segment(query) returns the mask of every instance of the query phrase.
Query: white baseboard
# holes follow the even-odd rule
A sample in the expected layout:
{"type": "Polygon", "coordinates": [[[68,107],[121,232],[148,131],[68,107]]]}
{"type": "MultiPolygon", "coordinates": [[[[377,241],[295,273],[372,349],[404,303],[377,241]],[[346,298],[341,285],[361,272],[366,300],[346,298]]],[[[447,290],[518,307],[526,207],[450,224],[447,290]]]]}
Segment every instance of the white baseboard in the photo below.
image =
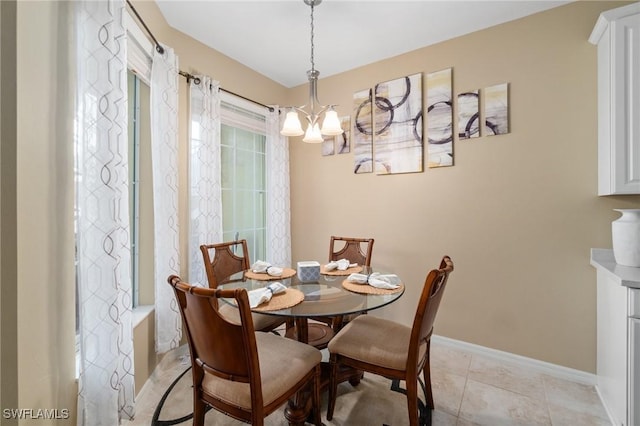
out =
{"type": "Polygon", "coordinates": [[[482,346],[437,335],[432,335],[432,342],[436,344],[461,350],[496,360],[519,365],[541,372],[550,376],[572,381],[588,385],[596,386],[597,382],[595,374],[582,371],[546,362],[502,351],[482,346]]]}

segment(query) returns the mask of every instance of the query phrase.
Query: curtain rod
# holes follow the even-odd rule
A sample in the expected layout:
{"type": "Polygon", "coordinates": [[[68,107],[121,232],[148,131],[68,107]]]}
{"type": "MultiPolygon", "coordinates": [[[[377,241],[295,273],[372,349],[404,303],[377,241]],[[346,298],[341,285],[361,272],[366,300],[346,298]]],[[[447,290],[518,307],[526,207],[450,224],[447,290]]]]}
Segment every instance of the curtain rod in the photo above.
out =
{"type": "MultiPolygon", "coordinates": [[[[271,112],[273,112],[274,108],[243,96],[233,92],[220,87],[220,90],[240,98],[258,105],[263,107],[267,109],[271,112]]],[[[187,79],[187,84],[192,78],[195,84],[200,84],[200,78],[184,71],[179,70],[179,74],[187,79]]]]}
{"type": "Polygon", "coordinates": [[[155,44],[155,48],[158,53],[163,54],[164,54],[164,48],[162,47],[154,36],[149,29],[144,21],[133,6],[129,0],[126,0],[126,1],[128,5],[132,10],[141,24],[142,24],[145,29],[147,33],[152,39],[155,44]]]}

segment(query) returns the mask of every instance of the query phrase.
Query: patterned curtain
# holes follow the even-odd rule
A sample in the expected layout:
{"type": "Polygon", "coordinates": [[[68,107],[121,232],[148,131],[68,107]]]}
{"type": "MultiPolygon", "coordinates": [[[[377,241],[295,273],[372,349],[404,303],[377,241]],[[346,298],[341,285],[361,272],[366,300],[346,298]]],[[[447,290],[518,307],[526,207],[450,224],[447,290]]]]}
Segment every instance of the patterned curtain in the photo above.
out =
{"type": "Polygon", "coordinates": [[[179,256],[178,200],[178,170],[177,166],[178,152],[178,60],[172,48],[163,46],[166,51],[162,54],[154,51],[151,75],[150,100],[154,218],[155,278],[155,300],[156,352],[162,353],[179,346],[181,335],[181,318],[173,291],[167,281],[168,275],[180,273],[179,256]]]}
{"type": "Polygon", "coordinates": [[[289,158],[289,150],[288,139],[280,134],[281,125],[280,120],[279,108],[274,106],[274,111],[267,112],[266,144],[267,196],[267,257],[275,265],[291,265],[290,203],[289,158]]]}
{"type": "Polygon", "coordinates": [[[133,355],[131,265],[129,226],[127,106],[127,70],[125,29],[123,24],[124,0],[97,1],[83,0],[76,3],[77,102],[76,106],[77,228],[77,267],[80,349],[80,368],[77,421],[79,425],[117,425],[121,419],[131,419],[134,414],[134,360],[133,355]]]}
{"type": "Polygon", "coordinates": [[[189,202],[190,217],[189,244],[189,279],[192,284],[197,284],[207,287],[207,280],[201,253],[199,249],[200,245],[221,242],[223,237],[221,190],[220,106],[219,83],[206,76],[197,76],[200,82],[196,84],[196,79],[190,79],[190,107],[191,115],[190,119],[189,202]]]}

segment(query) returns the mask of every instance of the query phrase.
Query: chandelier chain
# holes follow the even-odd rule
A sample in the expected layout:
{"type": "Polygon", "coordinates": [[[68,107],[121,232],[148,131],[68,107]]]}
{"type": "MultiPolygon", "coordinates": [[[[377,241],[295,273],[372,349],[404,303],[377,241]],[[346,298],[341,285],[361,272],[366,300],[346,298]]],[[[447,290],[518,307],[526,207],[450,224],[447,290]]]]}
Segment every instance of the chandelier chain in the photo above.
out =
{"type": "Polygon", "coordinates": [[[315,72],[314,55],[314,2],[311,2],[311,16],[310,14],[311,24],[310,26],[311,30],[311,54],[310,58],[311,62],[311,70],[315,72]]]}

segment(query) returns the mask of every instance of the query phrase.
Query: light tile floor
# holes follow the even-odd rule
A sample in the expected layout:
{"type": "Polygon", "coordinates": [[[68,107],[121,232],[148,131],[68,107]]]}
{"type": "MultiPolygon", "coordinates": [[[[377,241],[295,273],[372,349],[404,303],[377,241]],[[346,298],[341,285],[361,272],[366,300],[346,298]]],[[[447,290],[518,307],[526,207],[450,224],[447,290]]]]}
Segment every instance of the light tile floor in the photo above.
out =
{"type": "Polygon", "coordinates": [[[453,424],[460,426],[539,425],[566,426],[612,426],[596,392],[595,387],[562,379],[514,364],[509,364],[486,357],[445,346],[438,346],[435,342],[432,346],[432,380],[436,410],[455,418],[440,424],[453,424]]]}
{"type": "MultiPolygon", "coordinates": [[[[512,364],[433,342],[431,359],[433,392],[436,408],[432,414],[432,426],[481,426],[522,425],[580,426],[612,426],[593,386],[570,381],[512,364]]],[[[157,371],[137,397],[138,412],[153,410],[166,388],[166,380],[154,384],[158,376],[157,371]]],[[[172,361],[163,365],[183,363],[180,369],[184,370],[184,357],[174,356],[172,361]]],[[[327,422],[323,411],[324,425],[344,424],[339,422],[327,422]]],[[[148,420],[139,419],[134,424],[149,424],[148,420]]],[[[184,348],[180,348],[183,353],[188,353],[184,348]]]]}

